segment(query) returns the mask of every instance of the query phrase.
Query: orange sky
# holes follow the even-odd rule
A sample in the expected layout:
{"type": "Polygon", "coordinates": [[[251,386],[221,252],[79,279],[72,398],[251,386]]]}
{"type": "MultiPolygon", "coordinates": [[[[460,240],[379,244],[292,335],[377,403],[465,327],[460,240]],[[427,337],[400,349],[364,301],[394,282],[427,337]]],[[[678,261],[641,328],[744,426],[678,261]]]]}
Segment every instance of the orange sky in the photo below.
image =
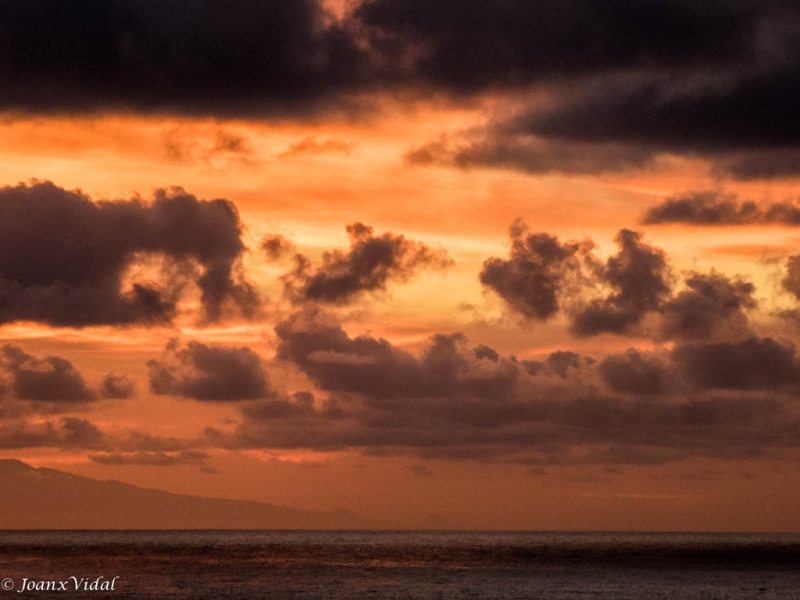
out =
{"type": "MultiPolygon", "coordinates": [[[[617,65],[575,63],[550,47],[535,52],[509,32],[508,48],[524,57],[518,63],[501,48],[497,62],[475,63],[476,78],[439,68],[452,55],[429,40],[441,38],[461,49],[458,31],[427,31],[421,12],[408,14],[404,36],[418,26],[420,35],[364,76],[326,91],[307,90],[295,100],[269,96],[264,106],[249,103],[262,91],[232,82],[229,107],[211,89],[207,106],[165,89],[163,106],[147,94],[81,106],[95,91],[76,82],[74,99],[44,110],[34,101],[0,98],[0,212],[11,187],[49,181],[62,190],[78,190],[93,201],[139,199],[150,208],[155,190],[179,186],[197,200],[226,199],[238,209],[244,251],[236,255],[232,287],[248,282],[262,303],[253,317],[225,312],[220,320],[202,318],[207,305],[198,288],[211,265],[198,257],[204,242],[194,237],[194,257],[144,248],[124,257],[123,296],[144,281],[171,290],[169,277],[186,277],[170,322],[62,324],[11,317],[0,322],[0,345],[15,345],[30,355],[25,363],[0,362],[1,433],[82,418],[103,432],[103,444],[5,442],[0,457],[180,493],[254,500],[307,509],[347,508],[387,527],[452,526],[457,528],[799,531],[794,495],[799,483],[795,396],[800,384],[796,293],[786,281],[800,232],[791,218],[643,224],[647,211],[674,199],[704,192],[739,203],[795,205],[798,172],[738,177],[734,162],[775,156],[775,164],[792,164],[797,141],[765,120],[763,136],[745,127],[730,133],[708,116],[708,132],[683,111],[687,134],[668,111],[675,97],[690,105],[692,87],[715,90],[717,51],[698,41],[691,60],[641,39],[617,65]],[[531,285],[515,296],[521,273],[494,287],[480,278],[490,257],[513,263],[509,229],[517,218],[528,224],[518,242],[539,231],[558,237],[558,244],[589,239],[596,245],[581,267],[543,266],[537,286],[556,285],[559,308],[542,317],[522,313],[541,299],[531,285]],[[392,264],[380,283],[327,301],[308,287],[336,256],[350,262],[356,242],[381,237],[394,242],[404,235],[410,265],[392,264]],[[254,395],[211,397],[181,388],[209,374],[191,353],[194,342],[246,363],[267,380],[254,395]],[[64,406],[23,396],[18,383],[21,371],[50,372],[50,356],[64,357],[82,377],[92,399],[64,406]],[[671,90],[670,75],[682,83],[658,107],[677,132],[625,121],[610,89],[624,95],[641,83],[671,90]],[[409,391],[408,373],[424,373],[439,334],[456,334],[456,392],[409,391]],[[669,286],[622,327],[580,333],[575,323],[592,307],[615,306],[624,317],[639,309],[636,280],[656,272],[669,286]],[[691,374],[694,362],[679,363],[684,350],[700,364],[704,351],[744,351],[756,347],[743,364],[744,376],[691,374]],[[644,234],[632,247],[648,256],[647,273],[614,275],[618,231],[628,228],[644,234]],[[682,295],[698,273],[737,287],[735,300],[682,295]],[[688,323],[695,311],[715,325],[701,336],[664,333],[677,310],[688,323]],[[339,341],[306,350],[299,314],[339,341]],[[134,383],[126,398],[103,397],[97,390],[109,372],[134,383]],[[642,389],[624,379],[641,366],[644,379],[663,367],[663,389],[642,389]],[[284,256],[272,261],[260,244],[277,233],[294,245],[284,256]],[[562,372],[547,358],[560,350],[581,355],[562,372]],[[507,375],[511,383],[504,400],[482,391],[507,375]],[[343,421],[313,421],[333,406],[351,411],[343,421]],[[358,222],[373,228],[368,237],[349,239],[346,227],[358,222]],[[527,58],[552,54],[559,76],[527,58]],[[159,392],[154,375],[159,369],[178,378],[159,392]],[[308,257],[308,270],[291,275],[295,253],[308,257]],[[254,417],[279,407],[301,417],[254,417]],[[387,360],[377,375],[354,367],[387,360]],[[161,253],[186,272],[162,270],[161,253]],[[609,374],[620,356],[630,360],[619,375],[609,374]],[[478,345],[496,350],[495,359],[480,359],[478,345]],[[769,362],[791,353],[786,372],[769,362]],[[759,351],[775,351],[761,372],[759,351]],[[132,434],[160,439],[135,445],[132,434]],[[311,391],[310,406],[292,394],[311,391]],[[521,411],[517,422],[504,409],[521,411]]],[[[372,6],[401,21],[400,0],[375,0],[372,6]]],[[[718,67],[721,82],[751,71],[736,63],[718,67]]],[[[223,366],[217,375],[231,386],[246,376],[223,366]]],[[[358,31],[356,47],[378,52],[366,29],[358,31]]],[[[360,2],[336,8],[346,25],[360,2]]],[[[767,26],[776,15],[766,12],[763,36],[786,41],[767,26]]],[[[389,31],[379,14],[357,16],[389,31]]],[[[16,277],[0,263],[0,282],[16,277]]],[[[238,300],[226,289],[226,311],[238,300]]],[[[759,44],[755,55],[775,57],[759,44]]]]}
{"type": "MultiPolygon", "coordinates": [[[[124,402],[106,401],[81,413],[108,431],[143,430],[168,437],[197,438],[204,427],[237,418],[236,407],[150,395],[145,362],[160,354],[168,338],[248,346],[268,359],[275,351],[275,315],[287,313],[276,278],[287,265],[269,265],[257,250],[260,237],[275,232],[291,237],[300,251],[317,258],[326,249],[347,247],[344,225],[358,220],[445,248],[456,263],[444,273],[425,273],[340,313],[349,333],[370,333],[414,350],[433,333],[463,331],[474,341],[526,358],[539,358],[556,349],[571,349],[597,356],[632,346],[653,346],[645,341],[608,336],[571,341],[562,322],[526,325],[505,314],[501,301],[482,290],[476,276],[485,258],[506,253],[506,228],[519,215],[537,229],[568,238],[592,237],[605,255],[613,252],[612,236],[621,226],[637,227],[642,211],[672,193],[715,186],[699,168],[681,164],[675,171],[610,178],[550,176],[541,178],[500,171],[456,171],[403,165],[401,153],[423,134],[403,127],[403,115],[378,123],[300,128],[209,122],[120,118],[16,121],[3,124],[0,179],[10,185],[34,177],[81,190],[95,198],[147,197],[153,188],[178,184],[202,198],[224,196],[240,209],[250,252],[245,260],[249,274],[271,301],[262,320],[196,328],[190,316],[167,328],[47,328],[34,324],[8,324],[1,331],[3,342],[21,344],[29,353],[65,355],[92,382],[110,371],[127,374],[136,381],[136,396],[124,402]],[[278,158],[281,151],[305,139],[344,141],[353,149],[278,158]],[[242,137],[245,154],[214,152],[213,145],[220,134],[242,137]],[[166,145],[175,138],[188,151],[181,159],[170,156],[166,145]]],[[[427,460],[411,457],[364,457],[360,451],[210,451],[215,474],[200,473],[196,466],[109,466],[91,462],[82,451],[21,449],[4,451],[2,455],[102,479],[111,478],[182,493],[250,499],[310,509],[344,506],[390,526],[421,526],[429,515],[444,515],[456,527],[562,529],[798,529],[791,510],[798,471],[791,460],[723,461],[691,458],[669,465],[529,467],[489,462],[427,460]]],[[[785,252],[795,243],[796,231],[784,228],[691,229],[653,225],[645,229],[649,240],[668,251],[676,269],[712,268],[752,278],[770,303],[776,275],[760,261],[764,254],[785,252]]],[[[781,198],[792,190],[788,183],[762,185],[758,195],[781,198]]],[[[275,370],[275,381],[292,389],[298,378],[275,370]]],[[[419,121],[440,123],[449,116],[433,112],[419,121]]]]}

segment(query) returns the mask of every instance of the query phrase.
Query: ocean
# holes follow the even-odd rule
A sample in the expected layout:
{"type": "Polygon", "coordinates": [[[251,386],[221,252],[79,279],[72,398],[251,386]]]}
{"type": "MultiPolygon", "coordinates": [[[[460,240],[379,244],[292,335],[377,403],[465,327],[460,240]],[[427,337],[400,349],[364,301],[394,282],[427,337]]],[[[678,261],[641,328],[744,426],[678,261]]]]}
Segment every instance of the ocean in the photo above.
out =
{"type": "Polygon", "coordinates": [[[40,598],[191,599],[350,600],[373,599],[504,599],[581,600],[594,599],[679,600],[800,599],[800,535],[747,534],[392,531],[0,531],[0,598],[40,598]]]}

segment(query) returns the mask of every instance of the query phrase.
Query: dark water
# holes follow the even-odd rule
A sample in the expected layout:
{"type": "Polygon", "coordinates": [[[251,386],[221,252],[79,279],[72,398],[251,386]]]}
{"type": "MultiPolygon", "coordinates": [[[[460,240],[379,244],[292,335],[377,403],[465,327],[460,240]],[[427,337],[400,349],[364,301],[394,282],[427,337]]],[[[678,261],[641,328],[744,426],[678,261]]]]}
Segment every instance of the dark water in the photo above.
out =
{"type": "Polygon", "coordinates": [[[45,598],[86,597],[130,599],[180,598],[185,599],[461,599],[668,599],[673,600],[800,599],[800,535],[658,534],[495,532],[415,532],[167,531],[0,532],[0,578],[11,590],[0,592],[1,598],[45,598]],[[57,589],[18,592],[26,578],[33,587],[49,585],[57,589]],[[110,586],[113,580],[114,591],[95,591],[85,588],[110,586]]]}

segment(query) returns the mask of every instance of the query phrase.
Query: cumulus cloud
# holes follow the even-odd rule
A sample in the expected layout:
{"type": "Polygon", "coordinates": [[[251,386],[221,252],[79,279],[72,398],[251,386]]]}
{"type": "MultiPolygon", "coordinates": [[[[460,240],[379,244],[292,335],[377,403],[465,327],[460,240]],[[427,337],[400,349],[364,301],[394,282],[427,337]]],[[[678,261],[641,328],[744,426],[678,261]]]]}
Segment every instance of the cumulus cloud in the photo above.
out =
{"type": "Polygon", "coordinates": [[[362,394],[382,402],[405,397],[440,397],[458,393],[483,397],[504,397],[509,394],[520,368],[508,360],[487,361],[477,357],[467,348],[465,336],[458,334],[436,334],[420,357],[395,347],[386,340],[367,336],[350,337],[340,325],[312,307],[293,315],[288,320],[278,324],[275,329],[280,341],[275,357],[294,363],[324,390],[362,394]]]}
{"type": "Polygon", "coordinates": [[[347,232],[350,239],[350,249],[346,252],[336,250],[323,253],[321,264],[315,266],[303,255],[296,255],[294,269],[282,278],[288,295],[296,302],[311,301],[325,303],[336,303],[347,302],[364,293],[385,290],[388,282],[405,281],[421,269],[443,269],[450,265],[451,261],[444,250],[432,249],[424,244],[390,232],[376,236],[372,227],[359,223],[347,225],[347,232]]]}
{"type": "Polygon", "coordinates": [[[755,308],[756,302],[754,296],[755,286],[751,283],[738,278],[731,279],[717,272],[707,274],[693,273],[685,279],[686,289],[680,292],[663,304],[661,311],[663,318],[663,333],[666,338],[706,339],[725,328],[727,333],[746,332],[748,325],[746,310],[755,308]]]}
{"type": "Polygon", "coordinates": [[[479,357],[461,334],[437,334],[415,355],[371,336],[351,336],[329,316],[306,308],[275,328],[280,338],[279,358],[295,363],[327,397],[318,398],[305,391],[290,397],[242,405],[242,421],[228,429],[208,428],[205,433],[209,444],[225,448],[269,448],[354,449],[373,454],[501,461],[533,465],[585,463],[653,463],[704,456],[726,459],[755,458],[798,447],[800,415],[792,399],[798,388],[800,369],[794,347],[771,338],[750,338],[737,342],[696,342],[680,344],[673,349],[649,352],[633,349],[591,361],[565,350],[531,367],[508,356],[493,360],[484,349],[479,357]]]}
{"type": "Polygon", "coordinates": [[[174,339],[167,344],[164,354],[160,360],[148,360],[150,388],[154,394],[179,396],[204,401],[235,401],[264,398],[271,394],[267,379],[260,357],[248,347],[210,346],[194,341],[189,342],[185,348],[181,348],[178,341],[174,339]]]}
{"type": "Polygon", "coordinates": [[[560,309],[559,301],[562,293],[578,283],[582,276],[582,265],[594,245],[590,242],[570,242],[562,243],[554,236],[544,233],[529,233],[526,225],[519,219],[510,227],[511,246],[508,259],[490,258],[485,261],[480,276],[481,283],[498,294],[512,309],[529,319],[543,321],[555,315],[560,309]]]}
{"type": "Polygon", "coordinates": [[[0,350],[0,366],[11,379],[11,388],[17,398],[21,400],[50,403],[80,403],[95,400],[96,393],[89,389],[83,377],[69,360],[56,356],[50,356],[40,359],[23,351],[20,347],[6,344],[0,350]]]}
{"type": "MultiPolygon", "coordinates": [[[[624,229],[616,236],[619,252],[602,262],[595,254],[592,240],[562,243],[556,237],[546,233],[529,234],[526,226],[519,218],[511,228],[511,248],[508,259],[490,258],[485,261],[480,276],[481,284],[498,294],[512,311],[529,320],[543,321],[562,312],[571,319],[571,332],[579,337],[608,333],[635,335],[651,335],[658,339],[708,339],[716,336],[739,337],[749,335],[748,311],[756,308],[755,285],[741,277],[729,277],[713,270],[709,273],[689,272],[684,274],[683,289],[673,290],[675,279],[669,259],[663,250],[646,242],[641,233],[624,229]],[[653,317],[656,330],[646,331],[638,327],[646,317],[653,317]]],[[[796,287],[791,258],[783,285],[790,293],[796,287]]],[[[525,361],[530,373],[545,367],[540,361],[525,361]]]]}
{"type": "Polygon", "coordinates": [[[599,273],[599,280],[613,290],[606,298],[593,301],[573,318],[572,331],[579,336],[587,336],[605,332],[614,333],[628,332],[641,321],[648,312],[659,308],[670,293],[670,270],[666,255],[662,250],[644,242],[642,234],[624,228],[617,234],[616,241],[620,248],[619,252],[608,259],[605,266],[599,273]]]}
{"type": "Polygon", "coordinates": [[[609,356],[600,361],[598,368],[603,381],[615,392],[644,396],[663,393],[667,390],[670,373],[662,361],[634,349],[630,349],[624,353],[609,356]]]}
{"type": "Polygon", "coordinates": [[[691,383],[700,388],[712,388],[746,390],[780,389],[788,387],[796,387],[800,380],[800,363],[793,345],[783,343],[770,337],[763,338],[751,337],[741,341],[704,344],[689,344],[676,347],[672,353],[672,359],[684,375],[691,383]]]}
{"type": "Polygon", "coordinates": [[[205,318],[212,321],[221,318],[226,305],[236,306],[246,315],[252,314],[258,303],[257,295],[241,274],[238,264],[245,249],[241,239],[241,224],[235,206],[227,200],[200,200],[178,188],[157,191],[151,203],[138,199],[95,202],[78,192],[70,192],[47,182],[0,188],[0,323],[25,320],[43,322],[51,325],[78,327],[100,324],[162,323],[170,320],[176,311],[176,302],[186,282],[193,281],[199,289],[205,318]],[[163,257],[163,283],[134,279],[128,289],[123,285],[129,270],[144,255],[163,257]]]}

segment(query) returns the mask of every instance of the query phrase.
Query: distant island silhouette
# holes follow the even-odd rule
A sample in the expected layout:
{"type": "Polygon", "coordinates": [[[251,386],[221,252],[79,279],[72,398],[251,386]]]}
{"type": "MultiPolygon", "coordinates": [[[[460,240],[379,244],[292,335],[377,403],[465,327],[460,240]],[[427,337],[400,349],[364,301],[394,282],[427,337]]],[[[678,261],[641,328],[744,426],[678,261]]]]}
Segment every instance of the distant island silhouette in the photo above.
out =
{"type": "Polygon", "coordinates": [[[251,501],[207,498],[142,488],[113,480],[102,481],[47,468],[35,468],[17,459],[1,459],[0,466],[0,529],[349,529],[369,526],[360,518],[347,510],[324,512],[305,511],[251,501]]]}

